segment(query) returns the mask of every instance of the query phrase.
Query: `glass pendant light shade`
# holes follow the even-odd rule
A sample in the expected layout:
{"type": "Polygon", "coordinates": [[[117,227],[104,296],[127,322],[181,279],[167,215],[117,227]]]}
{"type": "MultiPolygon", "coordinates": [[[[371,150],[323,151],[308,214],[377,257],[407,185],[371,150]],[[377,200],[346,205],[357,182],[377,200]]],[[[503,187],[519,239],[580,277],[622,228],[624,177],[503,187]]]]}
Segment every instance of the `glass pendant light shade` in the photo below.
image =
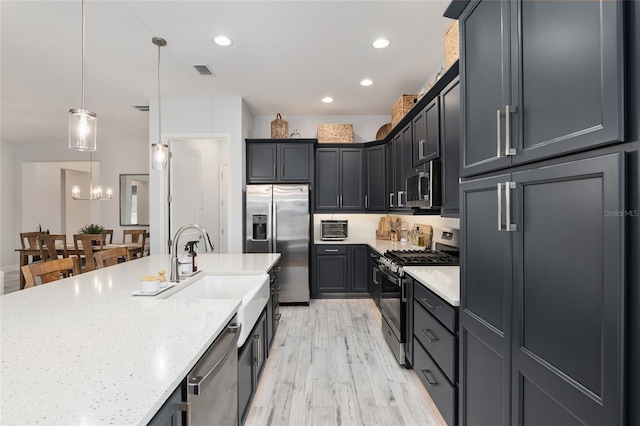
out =
{"type": "Polygon", "coordinates": [[[152,169],[159,171],[165,170],[168,162],[169,152],[169,147],[165,143],[158,142],[151,145],[152,149],[152,169]]]}
{"type": "Polygon", "coordinates": [[[83,151],[95,151],[96,149],[97,117],[95,113],[85,109],[69,109],[69,148],[74,150],[83,151]]]}

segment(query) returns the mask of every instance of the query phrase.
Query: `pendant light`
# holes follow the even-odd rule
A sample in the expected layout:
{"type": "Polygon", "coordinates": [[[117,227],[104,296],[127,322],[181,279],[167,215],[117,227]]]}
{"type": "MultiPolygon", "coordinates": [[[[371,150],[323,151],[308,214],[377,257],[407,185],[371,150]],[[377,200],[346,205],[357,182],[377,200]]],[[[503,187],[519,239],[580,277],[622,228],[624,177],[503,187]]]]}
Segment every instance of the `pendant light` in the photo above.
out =
{"type": "Polygon", "coordinates": [[[89,196],[85,198],[81,197],[80,185],[73,185],[71,191],[71,195],[73,200],[85,200],[89,201],[104,200],[111,200],[113,197],[113,192],[111,188],[107,187],[104,193],[102,187],[98,185],[94,186],[93,183],[93,167],[92,154],[90,151],[90,172],[89,179],[90,177],[89,188],[89,196]]]}
{"type": "Polygon", "coordinates": [[[167,42],[163,38],[157,37],[152,37],[152,43],[158,47],[158,142],[152,144],[152,170],[165,170],[168,162],[169,154],[169,149],[168,145],[162,142],[161,119],[161,106],[160,73],[160,53],[161,47],[166,46],[167,42]]]}
{"type": "Polygon", "coordinates": [[[86,25],[85,20],[85,1],[82,0],[82,107],[78,109],[69,109],[69,148],[74,150],[83,151],[96,151],[97,114],[85,108],[85,29],[86,25]]]}

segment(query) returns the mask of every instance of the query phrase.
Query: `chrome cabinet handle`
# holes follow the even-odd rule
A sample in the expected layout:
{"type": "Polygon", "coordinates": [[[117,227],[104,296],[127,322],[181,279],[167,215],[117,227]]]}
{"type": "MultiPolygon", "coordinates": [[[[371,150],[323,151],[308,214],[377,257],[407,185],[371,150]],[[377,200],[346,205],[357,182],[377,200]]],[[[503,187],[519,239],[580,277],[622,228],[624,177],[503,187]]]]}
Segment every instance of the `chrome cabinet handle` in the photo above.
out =
{"type": "Polygon", "coordinates": [[[284,164],[285,163],[281,164],[281,169],[280,174],[282,178],[284,175],[284,164]]]}
{"type": "Polygon", "coordinates": [[[497,184],[498,196],[498,230],[500,231],[513,232],[517,231],[517,225],[511,222],[511,191],[517,187],[515,182],[506,182],[497,184]],[[502,204],[502,195],[503,189],[505,196],[505,223],[502,222],[502,215],[503,209],[502,204]]]}
{"type": "Polygon", "coordinates": [[[433,342],[437,340],[438,340],[429,329],[421,329],[422,332],[425,336],[429,342],[433,342]]]}
{"type": "Polygon", "coordinates": [[[501,158],[502,157],[501,144],[501,120],[502,112],[499,108],[497,111],[496,120],[496,136],[497,152],[496,156],[497,158],[501,158]]]}
{"type": "Polygon", "coordinates": [[[418,156],[420,160],[425,158],[424,147],[425,143],[425,139],[422,139],[418,142],[419,154],[418,156]]]}
{"type": "Polygon", "coordinates": [[[365,208],[368,208],[369,207],[368,196],[369,195],[365,195],[365,208]]]}
{"type": "Polygon", "coordinates": [[[343,207],[343,197],[342,194],[339,198],[340,201],[339,206],[339,207],[343,207]]]}
{"type": "Polygon", "coordinates": [[[429,385],[430,386],[434,386],[438,384],[438,383],[433,377],[431,374],[430,370],[421,370],[421,372],[427,381],[427,382],[429,385]]]}
{"type": "Polygon", "coordinates": [[[389,194],[389,207],[393,208],[394,207],[394,203],[393,201],[394,197],[394,193],[393,192],[389,194]]]}
{"type": "Polygon", "coordinates": [[[273,174],[274,178],[277,178],[276,164],[274,162],[273,169],[273,174]]]}
{"type": "Polygon", "coordinates": [[[506,105],[505,108],[505,156],[514,156],[516,153],[516,149],[511,147],[511,133],[510,129],[511,125],[511,114],[516,112],[516,106],[506,105]]]}
{"type": "Polygon", "coordinates": [[[338,252],[338,249],[324,249],[325,252],[338,252]]]}
{"type": "Polygon", "coordinates": [[[179,410],[186,413],[186,425],[184,426],[190,426],[192,425],[191,412],[191,403],[187,401],[184,401],[179,404],[179,410]]]}
{"type": "Polygon", "coordinates": [[[427,299],[423,297],[419,299],[431,310],[435,310],[436,308],[436,306],[429,303],[427,299]]]}
{"type": "Polygon", "coordinates": [[[402,196],[404,193],[404,191],[398,191],[398,207],[404,207],[404,205],[402,201],[402,196]]]}

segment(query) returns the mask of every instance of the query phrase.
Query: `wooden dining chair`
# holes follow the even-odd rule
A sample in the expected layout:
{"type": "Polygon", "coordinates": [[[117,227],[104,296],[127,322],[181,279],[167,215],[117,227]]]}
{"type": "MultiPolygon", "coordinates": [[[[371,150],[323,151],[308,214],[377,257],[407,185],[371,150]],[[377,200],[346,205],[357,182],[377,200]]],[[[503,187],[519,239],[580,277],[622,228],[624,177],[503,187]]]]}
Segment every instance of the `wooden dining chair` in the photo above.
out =
{"type": "Polygon", "coordinates": [[[105,235],[104,244],[113,244],[113,230],[111,229],[106,229],[101,233],[105,235]]]}
{"type": "Polygon", "coordinates": [[[96,268],[99,269],[106,267],[115,265],[121,262],[131,261],[132,260],[130,252],[127,247],[116,247],[118,248],[109,249],[95,253],[96,268]]]}
{"type": "MultiPolygon", "coordinates": [[[[36,249],[40,250],[39,236],[44,235],[44,232],[38,231],[33,231],[31,232],[24,232],[20,234],[21,245],[22,249],[36,249]]],[[[30,263],[40,261],[42,257],[41,255],[33,255],[30,263]]]]}
{"type": "Polygon", "coordinates": [[[135,257],[142,257],[144,254],[145,234],[148,234],[148,231],[144,229],[124,229],[123,232],[123,244],[139,244],[139,249],[138,247],[131,249],[131,254],[135,257]],[[126,241],[129,239],[131,241],[126,241]]]}
{"type": "Polygon", "coordinates": [[[67,238],[66,234],[44,234],[39,237],[40,241],[40,246],[42,254],[43,260],[54,260],[60,258],[68,258],[69,254],[67,246],[67,238]]]}
{"type": "Polygon", "coordinates": [[[36,277],[40,277],[40,283],[44,284],[74,275],[78,275],[80,271],[78,258],[62,258],[38,263],[34,263],[27,265],[21,267],[26,281],[26,288],[36,286],[36,277]]]}
{"type": "Polygon", "coordinates": [[[74,246],[77,256],[80,260],[80,272],[86,272],[91,271],[96,269],[94,254],[94,251],[102,251],[104,244],[104,234],[74,234],[74,246]],[[81,264],[84,258],[84,266],[81,264]]]}

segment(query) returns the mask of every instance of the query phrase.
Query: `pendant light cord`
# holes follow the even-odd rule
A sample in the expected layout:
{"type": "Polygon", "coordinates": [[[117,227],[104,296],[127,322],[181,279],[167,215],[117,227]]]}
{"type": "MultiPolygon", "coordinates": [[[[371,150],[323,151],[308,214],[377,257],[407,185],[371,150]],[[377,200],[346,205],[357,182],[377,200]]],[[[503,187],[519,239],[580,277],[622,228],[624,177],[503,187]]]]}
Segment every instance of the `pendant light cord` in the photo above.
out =
{"type": "Polygon", "coordinates": [[[85,33],[86,33],[85,29],[86,25],[85,22],[86,18],[85,9],[85,0],[82,0],[82,69],[82,109],[85,110],[85,33]]]}
{"type": "Polygon", "coordinates": [[[159,43],[158,48],[158,79],[157,83],[158,87],[158,122],[159,132],[158,139],[160,143],[162,141],[161,122],[161,95],[160,74],[160,52],[161,46],[159,43]]]}

